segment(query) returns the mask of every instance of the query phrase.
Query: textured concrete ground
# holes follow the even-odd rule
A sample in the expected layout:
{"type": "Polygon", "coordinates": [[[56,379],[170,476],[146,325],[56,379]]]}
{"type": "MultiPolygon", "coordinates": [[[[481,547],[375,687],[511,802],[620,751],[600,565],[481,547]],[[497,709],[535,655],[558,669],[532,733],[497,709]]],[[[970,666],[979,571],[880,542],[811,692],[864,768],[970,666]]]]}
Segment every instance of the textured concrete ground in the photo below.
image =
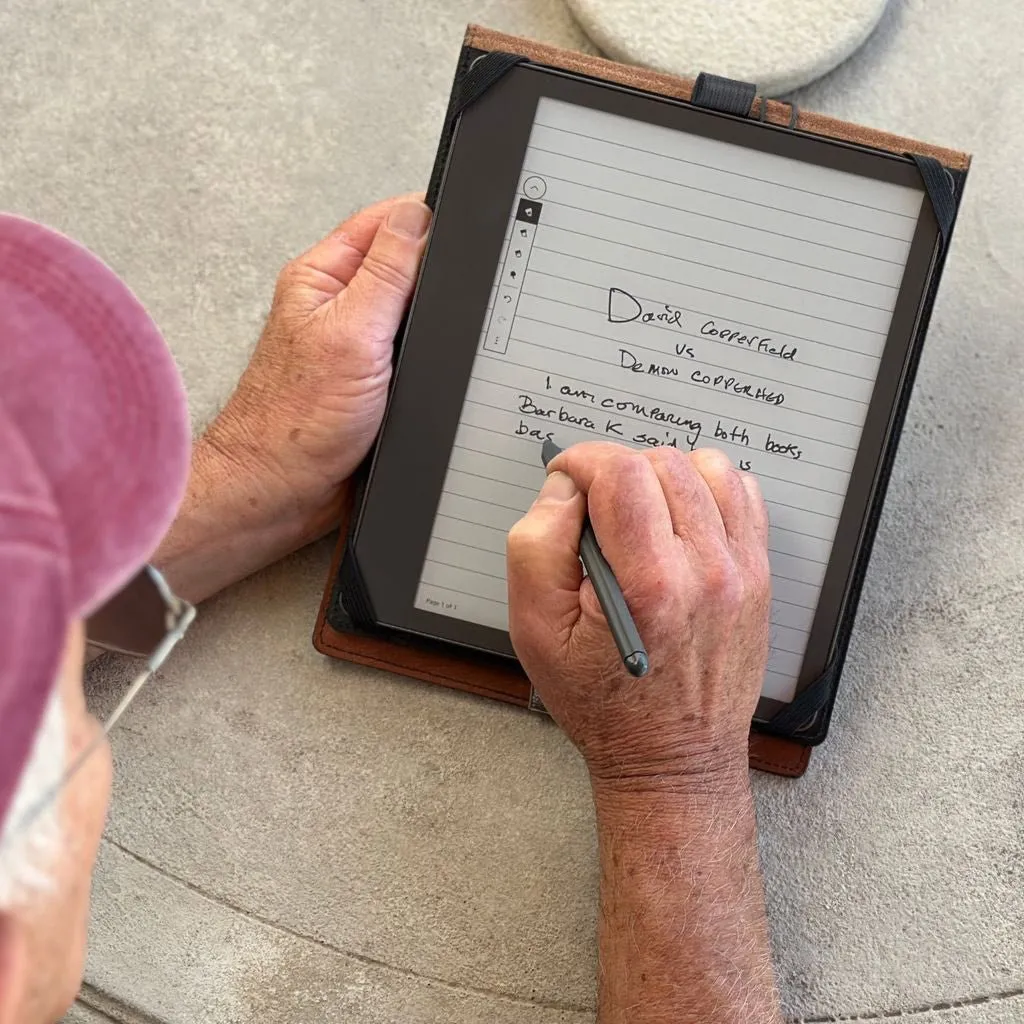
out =
{"type": "MultiPolygon", "coordinates": [[[[572,751],[551,724],[527,714],[320,658],[308,643],[330,549],[320,544],[203,607],[195,632],[126,718],[113,739],[118,782],[97,876],[85,1002],[68,1019],[185,1022],[587,1022],[593,1011],[595,862],[593,825],[583,773],[572,751]]],[[[776,957],[787,1014],[803,1021],[873,1020],[902,1011],[918,1024],[1003,1024],[1024,1020],[1024,835],[1023,831],[1024,477],[1021,460],[1024,221],[1017,182],[1024,159],[1020,65],[1024,9],[1013,0],[978,5],[944,0],[894,0],[880,30],[853,60],[799,97],[804,105],[974,151],[977,157],[887,504],[832,735],[800,783],[758,776],[756,790],[776,957]]],[[[583,41],[556,0],[241,0],[92,3],[87,0],[8,0],[0,10],[0,205],[53,223],[92,246],[127,278],[160,322],[182,365],[199,427],[225,398],[260,328],[278,265],[359,205],[425,183],[462,29],[469,19],[572,46],[583,41]]],[[[109,666],[90,681],[98,708],[110,703],[119,670],[109,666]]]]}

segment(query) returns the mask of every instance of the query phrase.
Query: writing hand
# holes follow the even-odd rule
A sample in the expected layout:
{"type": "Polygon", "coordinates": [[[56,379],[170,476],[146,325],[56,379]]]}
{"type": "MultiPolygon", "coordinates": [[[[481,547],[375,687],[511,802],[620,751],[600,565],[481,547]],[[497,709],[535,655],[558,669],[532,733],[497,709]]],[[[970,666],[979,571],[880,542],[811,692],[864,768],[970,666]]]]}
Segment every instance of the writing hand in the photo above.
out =
{"type": "Polygon", "coordinates": [[[715,773],[746,773],[748,730],[757,702],[767,658],[770,592],[766,512],[755,478],[735,469],[724,454],[708,449],[685,454],[669,447],[641,453],[616,444],[588,443],[571,447],[550,462],[548,477],[535,504],[513,528],[507,541],[511,639],[542,701],[584,755],[596,786],[644,789],[710,779],[715,773]],[[592,586],[583,576],[577,550],[583,519],[588,510],[596,537],[619,582],[650,657],[651,671],[642,679],[631,678],[622,665],[592,586]]]}
{"type": "Polygon", "coordinates": [[[353,216],[320,243],[286,265],[279,276],[270,315],[250,363],[230,401],[194,448],[190,485],[182,510],[156,559],[182,595],[197,601],[326,533],[337,521],[342,485],[366,455],[380,427],[391,373],[393,342],[414,287],[431,213],[418,196],[403,196],[378,203],[353,216]]]}

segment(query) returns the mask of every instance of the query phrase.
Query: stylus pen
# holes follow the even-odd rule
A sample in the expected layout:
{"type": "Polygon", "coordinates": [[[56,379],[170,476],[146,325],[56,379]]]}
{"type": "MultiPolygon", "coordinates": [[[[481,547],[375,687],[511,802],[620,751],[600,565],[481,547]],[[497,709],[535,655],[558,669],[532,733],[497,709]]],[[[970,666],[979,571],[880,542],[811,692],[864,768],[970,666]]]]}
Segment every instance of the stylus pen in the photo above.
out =
{"type": "MultiPolygon", "coordinates": [[[[649,669],[649,658],[620,587],[598,544],[589,519],[586,516],[579,544],[580,558],[587,572],[609,625],[612,636],[628,672],[635,677],[643,677],[649,669]]],[[[542,461],[545,466],[563,450],[549,439],[544,441],[542,448],[542,461]]]]}

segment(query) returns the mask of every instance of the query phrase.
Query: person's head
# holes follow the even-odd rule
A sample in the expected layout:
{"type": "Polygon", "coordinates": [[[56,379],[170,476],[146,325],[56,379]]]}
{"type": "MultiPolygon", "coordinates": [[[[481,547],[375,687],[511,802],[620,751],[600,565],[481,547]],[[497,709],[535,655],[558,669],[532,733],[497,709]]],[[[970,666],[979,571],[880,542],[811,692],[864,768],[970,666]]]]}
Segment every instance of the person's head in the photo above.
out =
{"type": "Polygon", "coordinates": [[[58,1019],[75,996],[83,968],[91,874],[105,820],[112,762],[101,725],[87,713],[82,685],[87,623],[97,623],[115,635],[130,601],[135,613],[148,606],[136,593],[155,581],[142,567],[168,527],[183,491],[188,468],[189,434],[183,391],[174,363],[153,323],[123,283],[94,256],[60,235],[20,218],[0,216],[0,1024],[34,1024],[58,1019]]]}

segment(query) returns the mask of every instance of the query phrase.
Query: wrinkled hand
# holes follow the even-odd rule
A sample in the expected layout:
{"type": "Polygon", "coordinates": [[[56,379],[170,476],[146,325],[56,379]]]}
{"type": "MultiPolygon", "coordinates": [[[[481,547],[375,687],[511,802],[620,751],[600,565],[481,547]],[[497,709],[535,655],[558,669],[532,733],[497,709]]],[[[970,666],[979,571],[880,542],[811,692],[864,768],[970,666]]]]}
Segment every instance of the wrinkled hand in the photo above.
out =
{"type": "Polygon", "coordinates": [[[746,771],[748,734],[767,660],[770,593],[766,511],[755,478],[734,468],[724,454],[710,449],[685,454],[669,447],[641,453],[613,443],[588,443],[569,448],[549,464],[549,475],[536,502],[507,539],[511,637],[517,653],[545,705],[584,755],[596,785],[643,789],[730,771],[746,771]],[[650,657],[650,673],[637,680],[625,671],[595,593],[578,560],[578,541],[588,508],[596,537],[620,584],[650,657]]]}
{"type": "Polygon", "coordinates": [[[381,202],[356,214],[320,243],[286,265],[279,276],[269,319],[251,361],[227,407],[208,432],[207,439],[257,479],[258,503],[266,516],[300,518],[311,536],[325,532],[336,522],[340,484],[349,477],[367,453],[381,424],[392,367],[392,344],[414,287],[431,213],[418,196],[404,196],[381,202]]]}

